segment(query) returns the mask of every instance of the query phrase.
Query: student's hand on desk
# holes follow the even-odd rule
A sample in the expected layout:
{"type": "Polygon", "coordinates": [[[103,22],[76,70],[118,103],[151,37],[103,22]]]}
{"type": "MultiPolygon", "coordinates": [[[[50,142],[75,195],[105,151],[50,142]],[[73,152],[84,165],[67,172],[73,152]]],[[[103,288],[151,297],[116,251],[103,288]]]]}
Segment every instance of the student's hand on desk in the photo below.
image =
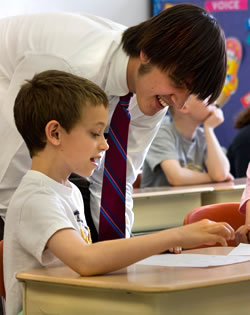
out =
{"type": "Polygon", "coordinates": [[[182,248],[180,247],[176,247],[174,248],[170,248],[168,251],[171,253],[176,254],[180,254],[182,252],[182,248]]]}
{"type": "Polygon", "coordinates": [[[180,234],[179,236],[181,241],[180,243],[183,248],[190,248],[197,247],[203,245],[213,245],[219,242],[223,246],[227,246],[227,240],[231,240],[235,238],[234,230],[228,223],[224,222],[216,222],[206,219],[194,223],[185,225],[179,228],[180,234]]]}
{"type": "Polygon", "coordinates": [[[246,224],[241,226],[236,230],[235,235],[235,240],[237,245],[241,243],[244,243],[249,244],[250,242],[250,224],[246,224]]]}

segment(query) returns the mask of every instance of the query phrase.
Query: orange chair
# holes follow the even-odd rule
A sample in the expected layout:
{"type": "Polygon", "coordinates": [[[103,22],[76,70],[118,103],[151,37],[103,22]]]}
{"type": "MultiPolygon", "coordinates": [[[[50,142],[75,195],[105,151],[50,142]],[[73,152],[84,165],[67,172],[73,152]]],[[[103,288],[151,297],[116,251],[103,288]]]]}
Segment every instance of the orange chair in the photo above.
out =
{"type": "MultiPolygon", "coordinates": [[[[184,224],[193,223],[206,218],[218,222],[227,222],[236,230],[245,223],[245,216],[239,213],[238,209],[240,204],[239,202],[230,202],[226,203],[221,203],[209,205],[202,206],[198,208],[194,209],[187,214],[184,219],[184,224]]],[[[235,240],[231,240],[227,242],[229,246],[236,246],[235,240]]],[[[215,246],[220,246],[220,244],[216,244],[215,246]]],[[[204,247],[211,247],[209,246],[201,246],[204,247]]]]}

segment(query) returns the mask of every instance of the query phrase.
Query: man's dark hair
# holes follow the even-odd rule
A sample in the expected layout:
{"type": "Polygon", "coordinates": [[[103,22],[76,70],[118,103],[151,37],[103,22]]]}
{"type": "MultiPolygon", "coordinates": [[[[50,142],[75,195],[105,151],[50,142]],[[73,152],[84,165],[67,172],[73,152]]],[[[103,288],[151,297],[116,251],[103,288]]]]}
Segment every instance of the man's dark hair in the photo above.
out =
{"type": "Polygon", "coordinates": [[[165,10],[150,19],[135,26],[129,28],[123,33],[122,42],[123,48],[128,55],[132,57],[139,57],[141,50],[148,57],[152,65],[156,66],[163,71],[167,71],[168,75],[179,86],[186,86],[192,94],[196,94],[199,99],[204,100],[208,97],[208,103],[212,103],[218,98],[225,81],[227,62],[224,33],[215,18],[203,9],[197,6],[189,4],[179,4],[165,10]]]}
{"type": "Polygon", "coordinates": [[[108,101],[106,94],[95,84],[88,80],[66,72],[55,70],[48,70],[35,75],[32,79],[27,81],[21,88],[16,98],[14,106],[14,117],[17,129],[22,136],[29,150],[31,158],[44,148],[46,144],[45,128],[48,122],[52,120],[58,121],[63,128],[69,133],[72,129],[82,118],[82,109],[88,105],[93,106],[104,105],[107,109],[108,101]]]}

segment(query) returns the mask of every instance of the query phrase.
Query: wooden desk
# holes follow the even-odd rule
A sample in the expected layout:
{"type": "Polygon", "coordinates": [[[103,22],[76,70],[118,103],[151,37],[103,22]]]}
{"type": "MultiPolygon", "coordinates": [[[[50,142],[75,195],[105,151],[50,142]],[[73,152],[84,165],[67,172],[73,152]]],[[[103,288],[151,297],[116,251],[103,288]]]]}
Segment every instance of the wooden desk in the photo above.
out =
{"type": "Polygon", "coordinates": [[[140,233],[159,230],[162,229],[182,225],[185,215],[192,210],[203,205],[224,202],[240,201],[241,196],[245,186],[246,178],[242,178],[231,182],[207,184],[203,185],[194,185],[178,187],[158,187],[139,189],[134,189],[133,195],[134,205],[133,209],[134,213],[134,218],[133,233],[140,233]]]}
{"type": "MultiPolygon", "coordinates": [[[[201,315],[246,315],[250,314],[250,262],[207,268],[189,268],[134,265],[122,270],[102,276],[90,277],[80,277],[68,267],[45,269],[17,274],[17,278],[24,282],[24,315],[53,314],[67,315],[71,314],[110,315],[155,315],[160,314],[180,315],[184,314],[201,315]]],[[[230,248],[216,247],[190,251],[194,253],[217,254],[228,254],[230,248]]]]}

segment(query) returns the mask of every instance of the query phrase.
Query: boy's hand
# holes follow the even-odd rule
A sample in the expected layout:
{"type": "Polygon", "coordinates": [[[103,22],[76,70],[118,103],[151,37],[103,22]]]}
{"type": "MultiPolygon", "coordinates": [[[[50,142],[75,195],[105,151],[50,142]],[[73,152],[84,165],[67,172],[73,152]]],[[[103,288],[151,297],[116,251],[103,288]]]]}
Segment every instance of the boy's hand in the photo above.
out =
{"type": "Polygon", "coordinates": [[[179,230],[180,245],[184,248],[190,248],[197,247],[203,245],[213,245],[219,242],[223,246],[227,246],[227,240],[231,240],[235,238],[234,230],[228,223],[224,222],[216,222],[206,219],[194,223],[185,225],[177,229],[179,230]]]}
{"type": "MultiPolygon", "coordinates": [[[[210,114],[208,118],[204,121],[203,126],[209,128],[213,128],[213,129],[220,125],[220,124],[224,122],[224,118],[223,111],[221,109],[214,106],[213,107],[213,109],[210,114]]],[[[213,105],[208,105],[208,106],[212,106],[213,105]]]]}
{"type": "Polygon", "coordinates": [[[241,226],[236,230],[235,235],[235,240],[237,245],[241,243],[244,243],[249,244],[250,242],[250,224],[246,224],[241,226]]]}

